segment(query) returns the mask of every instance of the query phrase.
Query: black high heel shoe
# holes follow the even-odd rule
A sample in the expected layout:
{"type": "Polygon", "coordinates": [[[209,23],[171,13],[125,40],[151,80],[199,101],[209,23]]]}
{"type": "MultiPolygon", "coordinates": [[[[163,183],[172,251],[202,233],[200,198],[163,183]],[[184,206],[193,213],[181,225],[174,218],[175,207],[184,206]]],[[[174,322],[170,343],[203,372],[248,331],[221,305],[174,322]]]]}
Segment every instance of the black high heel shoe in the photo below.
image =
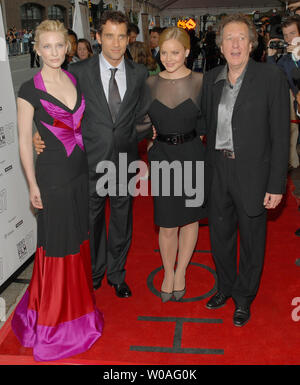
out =
{"type": "Polygon", "coordinates": [[[165,303],[171,300],[173,296],[173,292],[169,293],[168,292],[160,291],[161,299],[163,303],[165,303]]]}
{"type": "Polygon", "coordinates": [[[182,289],[184,290],[175,290],[173,291],[173,295],[176,301],[180,301],[182,299],[186,292],[186,288],[182,289]]]}

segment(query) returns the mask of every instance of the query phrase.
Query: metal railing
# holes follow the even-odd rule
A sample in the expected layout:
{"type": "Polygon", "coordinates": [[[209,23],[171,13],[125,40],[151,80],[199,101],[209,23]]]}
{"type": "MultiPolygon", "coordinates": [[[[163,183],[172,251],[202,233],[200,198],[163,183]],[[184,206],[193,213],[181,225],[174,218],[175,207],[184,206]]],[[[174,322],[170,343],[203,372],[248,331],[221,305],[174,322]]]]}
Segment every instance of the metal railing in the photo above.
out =
{"type": "Polygon", "coordinates": [[[9,56],[16,56],[26,54],[30,53],[29,52],[29,42],[24,42],[24,41],[20,39],[16,39],[16,41],[12,42],[6,42],[7,46],[7,51],[9,56]]]}

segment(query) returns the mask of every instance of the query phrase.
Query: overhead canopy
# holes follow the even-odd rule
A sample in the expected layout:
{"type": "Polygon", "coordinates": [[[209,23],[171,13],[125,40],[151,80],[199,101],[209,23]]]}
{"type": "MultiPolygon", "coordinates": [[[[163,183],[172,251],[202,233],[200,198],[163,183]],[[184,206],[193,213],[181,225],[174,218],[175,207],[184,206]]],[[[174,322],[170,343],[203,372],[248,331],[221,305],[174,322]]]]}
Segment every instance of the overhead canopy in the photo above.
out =
{"type": "Polygon", "coordinates": [[[149,3],[151,3],[162,11],[166,10],[185,9],[191,8],[195,9],[200,8],[256,8],[270,8],[274,7],[276,8],[280,8],[285,6],[285,1],[275,0],[150,0],[149,3]]]}

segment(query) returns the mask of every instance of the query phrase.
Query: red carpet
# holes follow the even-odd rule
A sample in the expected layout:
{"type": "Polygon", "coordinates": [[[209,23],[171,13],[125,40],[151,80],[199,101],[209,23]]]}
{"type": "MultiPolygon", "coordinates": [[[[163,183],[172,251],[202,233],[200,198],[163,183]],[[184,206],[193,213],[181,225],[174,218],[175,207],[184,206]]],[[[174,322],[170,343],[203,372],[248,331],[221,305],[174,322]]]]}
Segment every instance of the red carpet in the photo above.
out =
{"type": "MultiPolygon", "coordinates": [[[[295,199],[289,190],[284,206],[279,216],[274,212],[269,219],[265,264],[260,289],[251,309],[251,320],[245,327],[239,328],[233,326],[232,319],[234,308],[232,300],[223,308],[213,311],[205,308],[205,304],[214,289],[215,281],[213,273],[214,266],[211,255],[207,226],[200,226],[198,245],[187,273],[187,294],[183,303],[171,302],[162,304],[158,294],[163,274],[158,249],[157,233],[153,224],[152,199],[147,197],[136,197],[134,204],[134,235],[126,267],[127,273],[126,280],[132,289],[133,295],[130,299],[120,299],[116,297],[112,288],[105,282],[96,294],[98,308],[104,313],[105,323],[103,336],[88,352],[51,364],[134,364],[138,365],[153,364],[163,365],[168,364],[300,364],[300,346],[299,342],[300,322],[300,306],[292,305],[293,298],[300,297],[300,268],[295,265],[295,259],[300,257],[300,239],[293,234],[300,225],[300,217],[295,199]],[[294,321],[292,316],[294,309],[294,321]]],[[[31,349],[22,348],[11,330],[9,319],[0,331],[0,364],[38,364],[33,361],[31,349]]]]}

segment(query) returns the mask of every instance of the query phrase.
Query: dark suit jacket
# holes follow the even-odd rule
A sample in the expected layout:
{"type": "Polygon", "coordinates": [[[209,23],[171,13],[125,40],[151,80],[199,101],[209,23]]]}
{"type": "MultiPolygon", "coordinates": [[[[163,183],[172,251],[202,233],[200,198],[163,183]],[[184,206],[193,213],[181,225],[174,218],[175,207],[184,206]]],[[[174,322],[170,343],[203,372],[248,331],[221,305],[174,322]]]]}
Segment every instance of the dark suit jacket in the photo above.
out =
{"type": "Polygon", "coordinates": [[[160,51],[158,51],[158,52],[154,57],[154,58],[159,65],[161,71],[164,71],[165,69],[165,68],[161,61],[160,56],[160,51]]]}
{"type": "Polygon", "coordinates": [[[80,62],[71,65],[69,69],[76,77],[79,81],[80,86],[86,102],[86,107],[82,123],[82,134],[89,164],[90,184],[91,192],[95,191],[95,183],[101,175],[96,173],[96,169],[98,162],[105,160],[114,161],[118,170],[118,159],[119,153],[127,153],[127,164],[132,161],[138,158],[137,134],[135,127],[136,114],[139,109],[140,96],[143,90],[148,73],[145,67],[125,59],[127,89],[123,100],[115,123],[113,123],[105,94],[103,88],[100,75],[99,59],[99,55],[95,55],[90,58],[80,62]]]}
{"type": "Polygon", "coordinates": [[[125,54],[125,58],[129,60],[133,60],[132,56],[128,47],[129,46],[127,46],[125,54]]]}
{"type": "MultiPolygon", "coordinates": [[[[257,216],[264,211],[263,200],[266,192],[281,194],[285,192],[289,151],[290,114],[289,87],[285,76],[277,66],[256,62],[250,59],[242,85],[234,107],[232,121],[233,139],[237,171],[245,210],[249,216],[257,216]]],[[[206,200],[208,196],[215,165],[215,147],[218,112],[218,108],[222,93],[224,81],[214,82],[224,66],[213,69],[205,74],[203,84],[202,112],[207,134],[206,169],[206,200]]]]}

